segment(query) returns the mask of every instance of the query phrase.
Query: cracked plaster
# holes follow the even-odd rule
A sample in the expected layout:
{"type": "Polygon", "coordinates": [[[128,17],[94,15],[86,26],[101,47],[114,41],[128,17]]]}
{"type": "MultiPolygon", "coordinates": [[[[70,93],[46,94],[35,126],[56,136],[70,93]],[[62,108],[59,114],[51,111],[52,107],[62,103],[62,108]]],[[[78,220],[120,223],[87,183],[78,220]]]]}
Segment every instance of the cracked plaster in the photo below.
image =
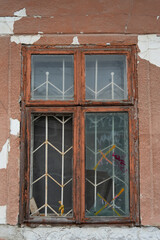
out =
{"type": "Polygon", "coordinates": [[[24,8],[18,11],[14,12],[14,16],[12,17],[0,17],[0,35],[3,35],[14,34],[14,25],[15,21],[17,21],[21,19],[22,17],[26,17],[27,16],[26,13],[26,9],[24,8]]]}
{"type": "Polygon", "coordinates": [[[155,34],[150,34],[152,35],[139,35],[138,38],[138,45],[140,52],[138,54],[140,58],[144,59],[157,66],[160,67],[160,36],[159,36],[155,34]]]}
{"type": "Polygon", "coordinates": [[[21,240],[21,239],[30,240],[35,240],[39,239],[44,240],[53,240],[51,239],[58,240],[99,240],[103,239],[114,240],[125,240],[123,239],[130,240],[159,240],[160,238],[160,231],[158,228],[154,227],[140,227],[142,228],[135,227],[131,228],[127,227],[89,227],[91,228],[83,227],[73,227],[75,226],[67,227],[52,227],[48,226],[48,227],[41,226],[34,228],[25,227],[19,228],[17,226],[13,227],[14,226],[1,225],[0,228],[0,237],[3,238],[21,240]]]}
{"type": "Polygon", "coordinates": [[[41,35],[39,34],[35,35],[25,35],[11,36],[11,42],[15,42],[17,44],[21,43],[22,44],[32,44],[37,41],[41,38],[41,35]]]}

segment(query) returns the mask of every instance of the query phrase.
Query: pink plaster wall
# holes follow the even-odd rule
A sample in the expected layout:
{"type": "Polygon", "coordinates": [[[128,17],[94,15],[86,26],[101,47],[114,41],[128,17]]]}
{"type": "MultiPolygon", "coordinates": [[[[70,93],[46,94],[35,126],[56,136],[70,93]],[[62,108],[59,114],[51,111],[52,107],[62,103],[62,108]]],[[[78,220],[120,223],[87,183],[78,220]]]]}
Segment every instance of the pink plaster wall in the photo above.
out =
{"type": "MultiPolygon", "coordinates": [[[[82,0],[79,8],[79,1],[67,0],[62,0],[60,5],[58,0],[53,2],[49,0],[43,1],[33,1],[7,0],[0,0],[0,16],[13,16],[14,12],[26,7],[27,17],[15,22],[14,29],[14,34],[37,34],[40,30],[44,35],[34,44],[53,44],[70,45],[76,32],[80,44],[103,44],[120,45],[137,44],[137,34],[154,33],[160,34],[160,17],[157,21],[160,7],[160,0],[144,0],[140,1],[136,0],[126,0],[122,1],[118,0],[82,0]],[[34,17],[38,15],[42,17],[34,17]]],[[[140,212],[142,225],[156,225],[160,226],[160,207],[159,209],[160,195],[159,189],[160,181],[160,163],[159,158],[160,152],[160,148],[159,144],[160,140],[160,96],[159,92],[160,86],[160,68],[152,64],[145,60],[138,58],[137,72],[138,76],[139,114],[139,149],[140,171],[140,212]]],[[[7,139],[10,139],[10,149],[7,169],[0,169],[0,206],[7,205],[7,223],[13,225],[17,224],[19,209],[19,189],[20,149],[20,138],[16,136],[10,135],[10,128],[9,118],[21,120],[21,115],[19,103],[21,76],[21,44],[11,43],[9,35],[1,36],[0,37],[0,134],[0,152],[7,139]]]]}

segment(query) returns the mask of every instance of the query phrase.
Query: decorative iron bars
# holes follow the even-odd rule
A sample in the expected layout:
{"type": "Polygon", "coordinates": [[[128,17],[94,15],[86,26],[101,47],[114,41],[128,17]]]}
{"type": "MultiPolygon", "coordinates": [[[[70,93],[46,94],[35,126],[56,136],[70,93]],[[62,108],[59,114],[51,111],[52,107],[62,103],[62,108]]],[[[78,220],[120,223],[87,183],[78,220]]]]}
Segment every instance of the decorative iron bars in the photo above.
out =
{"type": "Polygon", "coordinates": [[[86,99],[89,100],[101,101],[114,100],[122,100],[127,99],[128,95],[127,96],[127,91],[126,60],[126,56],[124,55],[87,55],[85,56],[86,68],[86,99]]]}
{"type": "Polygon", "coordinates": [[[86,127],[86,216],[129,216],[129,174],[128,151],[128,113],[122,113],[86,113],[86,121],[85,119],[86,127]]]}
{"type": "Polygon", "coordinates": [[[74,95],[74,64],[73,55],[32,55],[32,63],[31,86],[31,99],[34,100],[38,99],[41,100],[72,100],[74,95]]]}
{"type": "Polygon", "coordinates": [[[72,215],[72,151],[73,148],[72,143],[72,116],[67,114],[56,114],[48,115],[40,114],[38,115],[32,115],[31,145],[30,188],[30,205],[31,215],[48,216],[60,216],[64,217],[72,215]]]}

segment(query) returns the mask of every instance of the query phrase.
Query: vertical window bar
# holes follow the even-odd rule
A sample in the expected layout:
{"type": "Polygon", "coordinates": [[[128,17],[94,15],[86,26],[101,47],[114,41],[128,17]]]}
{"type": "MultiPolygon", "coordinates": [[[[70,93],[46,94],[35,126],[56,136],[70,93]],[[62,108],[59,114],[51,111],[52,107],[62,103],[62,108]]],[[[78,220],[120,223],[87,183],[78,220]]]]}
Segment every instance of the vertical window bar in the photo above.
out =
{"type": "Polygon", "coordinates": [[[49,76],[49,72],[46,72],[46,100],[48,100],[48,82],[49,76]]]}
{"type": "MultiPolygon", "coordinates": [[[[112,191],[113,191],[112,195],[113,193],[113,200],[114,198],[115,196],[115,171],[114,167],[115,169],[114,163],[115,165],[114,161],[114,157],[112,157],[113,161],[112,162],[113,178],[112,191]]],[[[114,116],[112,113],[112,147],[114,144],[114,116]]],[[[115,208],[115,201],[114,199],[113,201],[113,208],[115,208]]],[[[113,152],[114,154],[114,150],[113,148],[113,152]]]]}
{"type": "Polygon", "coordinates": [[[95,99],[97,99],[97,89],[98,75],[98,61],[96,58],[95,67],[95,99]]]}
{"type": "MultiPolygon", "coordinates": [[[[97,114],[95,117],[95,167],[97,163],[97,114]]],[[[96,207],[97,195],[97,168],[95,171],[95,180],[94,185],[95,183],[94,188],[94,207],[96,211],[96,207]]]]}
{"type": "Polygon", "coordinates": [[[65,87],[65,61],[63,58],[63,73],[62,82],[63,80],[62,85],[62,89],[63,99],[64,101],[65,87]]]}
{"type": "Polygon", "coordinates": [[[114,100],[114,72],[111,72],[111,76],[112,90],[112,100],[114,100]]]}
{"type": "Polygon", "coordinates": [[[48,116],[46,116],[46,119],[45,126],[46,124],[45,129],[46,127],[45,136],[45,141],[46,139],[45,146],[45,216],[47,216],[47,207],[48,201],[47,197],[48,193],[48,175],[47,177],[48,171],[48,116]]]}
{"type": "Polygon", "coordinates": [[[61,183],[61,187],[62,185],[61,190],[61,203],[63,206],[63,200],[64,190],[63,192],[64,188],[63,190],[64,180],[64,115],[62,118],[62,170],[61,183]]]}

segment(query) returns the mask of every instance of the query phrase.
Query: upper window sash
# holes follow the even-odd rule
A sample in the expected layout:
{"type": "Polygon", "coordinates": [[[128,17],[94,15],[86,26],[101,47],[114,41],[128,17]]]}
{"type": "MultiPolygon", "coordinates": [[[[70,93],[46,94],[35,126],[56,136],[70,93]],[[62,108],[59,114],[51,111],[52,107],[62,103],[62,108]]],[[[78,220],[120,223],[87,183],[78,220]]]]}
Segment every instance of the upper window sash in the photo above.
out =
{"type": "Polygon", "coordinates": [[[133,104],[134,95],[135,91],[133,90],[134,86],[133,72],[135,71],[134,66],[134,58],[133,49],[128,49],[126,50],[122,49],[112,50],[107,49],[105,50],[93,50],[89,51],[87,50],[82,53],[82,101],[84,105],[120,105],[133,104]]]}
{"type": "Polygon", "coordinates": [[[56,50],[46,50],[28,49],[24,49],[28,52],[24,53],[24,59],[23,63],[25,84],[24,85],[24,91],[26,99],[26,105],[34,105],[32,106],[41,105],[74,105],[78,103],[77,94],[77,76],[76,72],[77,68],[76,63],[77,65],[77,52],[73,50],[64,51],[56,50]]]}
{"type": "Polygon", "coordinates": [[[135,47],[129,47],[125,49],[118,48],[110,49],[106,48],[100,49],[71,49],[67,50],[53,49],[38,49],[35,47],[30,49],[25,48],[24,54],[24,62],[23,66],[24,70],[24,77],[25,81],[24,88],[25,98],[26,105],[31,106],[42,105],[40,106],[78,105],[125,105],[129,104],[133,105],[136,94],[135,89],[134,73],[135,71],[135,47]]]}

